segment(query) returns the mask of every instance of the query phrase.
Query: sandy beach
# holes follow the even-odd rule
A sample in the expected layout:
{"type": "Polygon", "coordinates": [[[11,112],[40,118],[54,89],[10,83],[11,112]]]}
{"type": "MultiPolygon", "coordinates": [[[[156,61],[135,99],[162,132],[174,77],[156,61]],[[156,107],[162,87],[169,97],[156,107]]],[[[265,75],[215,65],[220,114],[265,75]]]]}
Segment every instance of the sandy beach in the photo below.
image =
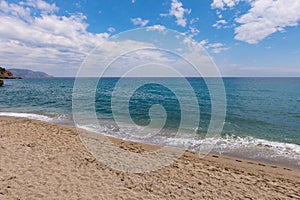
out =
{"type": "MultiPolygon", "coordinates": [[[[0,135],[0,199],[294,199],[300,199],[300,170],[292,169],[261,163],[212,154],[210,154],[201,160],[195,152],[187,152],[171,165],[155,171],[135,174],[122,172],[108,167],[94,158],[80,141],[76,128],[27,119],[0,117],[1,128],[0,135]]],[[[115,139],[111,139],[115,144],[125,150],[137,153],[157,149],[157,146],[143,144],[115,139]]]]}

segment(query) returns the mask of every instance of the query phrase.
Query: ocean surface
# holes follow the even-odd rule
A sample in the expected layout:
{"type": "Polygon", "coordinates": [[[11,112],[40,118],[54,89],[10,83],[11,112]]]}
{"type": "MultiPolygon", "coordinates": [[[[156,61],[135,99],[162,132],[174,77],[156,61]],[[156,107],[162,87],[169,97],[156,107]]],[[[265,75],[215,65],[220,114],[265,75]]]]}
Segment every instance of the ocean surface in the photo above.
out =
{"type": "MultiPolygon", "coordinates": [[[[187,103],[182,106],[175,93],[163,85],[170,85],[178,90],[187,102],[191,98],[189,92],[182,88],[182,80],[178,78],[160,78],[160,82],[166,84],[155,84],[150,81],[137,89],[128,97],[130,93],[129,89],[133,83],[144,82],[142,78],[129,78],[122,84],[122,92],[114,94],[114,89],[119,78],[104,78],[99,81],[96,90],[90,87],[98,79],[90,78],[80,78],[84,92],[89,91],[95,95],[93,98],[95,103],[92,107],[95,111],[99,124],[91,124],[90,106],[83,103],[76,106],[76,110],[82,111],[81,115],[85,120],[80,121],[80,127],[90,130],[125,139],[157,144],[161,145],[180,146],[189,142],[189,149],[195,150],[205,142],[215,142],[212,152],[275,164],[296,168],[300,168],[300,78],[223,78],[226,94],[226,115],[222,132],[218,137],[207,137],[206,135],[212,116],[212,105],[210,93],[204,80],[200,78],[187,78],[193,89],[197,99],[197,105],[187,103]],[[193,117],[198,106],[200,110],[199,122],[196,127],[187,125],[182,129],[188,134],[196,133],[196,137],[190,142],[185,138],[173,137],[181,125],[181,110],[186,109],[193,117]],[[164,121],[162,130],[168,130],[161,134],[147,136],[148,132],[144,134],[145,129],[141,128],[150,124],[153,117],[164,121]],[[118,105],[113,108],[124,125],[129,124],[124,128],[120,128],[114,119],[112,107],[112,94],[118,101],[118,105]],[[130,120],[128,120],[128,115],[118,110],[117,106],[128,105],[130,120]],[[161,105],[164,110],[158,109],[151,110],[152,105],[161,105]],[[139,126],[130,124],[131,121],[139,126]]],[[[63,124],[74,125],[72,103],[74,78],[49,78],[45,79],[27,79],[5,80],[5,86],[0,88],[0,116],[9,116],[22,117],[63,124]]],[[[153,133],[159,126],[158,122],[157,127],[153,126],[153,133]]]]}

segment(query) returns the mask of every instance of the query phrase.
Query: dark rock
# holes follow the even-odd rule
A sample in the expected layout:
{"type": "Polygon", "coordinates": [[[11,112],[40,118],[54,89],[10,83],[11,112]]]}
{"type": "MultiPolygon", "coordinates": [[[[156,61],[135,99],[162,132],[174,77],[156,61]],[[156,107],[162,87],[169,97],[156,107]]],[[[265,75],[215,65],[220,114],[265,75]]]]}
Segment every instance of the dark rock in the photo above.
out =
{"type": "Polygon", "coordinates": [[[0,79],[0,87],[3,86],[4,82],[4,81],[0,79]]]}
{"type": "Polygon", "coordinates": [[[14,79],[15,78],[11,71],[4,69],[6,68],[0,67],[0,78],[5,79],[14,79]]]}

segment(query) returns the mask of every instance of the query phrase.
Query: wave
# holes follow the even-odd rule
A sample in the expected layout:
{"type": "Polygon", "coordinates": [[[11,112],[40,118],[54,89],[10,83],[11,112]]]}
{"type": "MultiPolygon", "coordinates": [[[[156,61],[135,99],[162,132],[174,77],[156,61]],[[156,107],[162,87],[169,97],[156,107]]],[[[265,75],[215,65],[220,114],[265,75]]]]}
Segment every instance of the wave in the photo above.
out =
{"type": "Polygon", "coordinates": [[[214,144],[212,152],[216,153],[225,154],[232,154],[237,155],[242,157],[253,158],[264,158],[270,160],[278,159],[279,160],[286,159],[294,161],[296,165],[300,166],[300,145],[295,144],[264,140],[265,139],[259,139],[252,137],[247,137],[229,136],[227,135],[223,137],[213,138],[192,139],[178,138],[167,138],[164,143],[170,146],[185,146],[186,144],[190,144],[188,149],[197,151],[202,146],[208,144],[214,144]]]}
{"type": "Polygon", "coordinates": [[[132,137],[131,134],[118,131],[112,131],[112,128],[108,126],[104,126],[86,125],[85,126],[81,125],[80,128],[90,131],[100,133],[109,136],[116,137],[121,139],[164,146],[168,146],[182,148],[194,151],[199,151],[199,149],[205,149],[205,145],[210,144],[208,145],[214,144],[211,153],[217,153],[227,155],[232,155],[243,158],[256,160],[294,167],[299,168],[300,166],[300,145],[289,143],[280,142],[272,141],[250,137],[242,137],[231,135],[226,135],[221,137],[209,138],[198,137],[192,138],[189,136],[185,137],[184,135],[181,137],[169,137],[158,135],[148,138],[144,138],[132,137]]]}
{"type": "Polygon", "coordinates": [[[248,147],[248,148],[253,147],[257,147],[274,148],[278,150],[283,150],[285,151],[281,153],[287,152],[285,153],[292,153],[292,152],[300,155],[300,145],[289,143],[279,142],[266,140],[264,139],[258,139],[253,137],[247,136],[249,137],[240,137],[236,136],[232,135],[234,136],[226,136],[218,141],[219,146],[222,147],[231,146],[231,148],[235,148],[248,147]]]}
{"type": "MultiPolygon", "coordinates": [[[[197,151],[207,144],[215,144],[211,152],[230,155],[234,155],[242,158],[266,161],[284,165],[287,165],[298,168],[300,167],[300,145],[288,143],[272,141],[250,137],[242,137],[231,135],[232,136],[226,135],[222,137],[208,138],[199,137],[191,138],[190,136],[174,137],[169,137],[158,135],[148,138],[144,138],[132,137],[132,134],[121,132],[120,130],[116,130],[114,126],[107,121],[105,121],[106,126],[91,125],[82,125],[77,127],[93,132],[101,133],[105,135],[119,138],[124,140],[128,140],[145,143],[155,144],[165,146],[177,147],[197,151]]],[[[60,123],[67,118],[63,115],[57,115],[53,117],[39,114],[30,113],[0,112],[0,116],[17,117],[37,120],[47,122],[60,123]]],[[[139,132],[133,126],[130,132],[134,131],[139,132]]]]}
{"type": "Polygon", "coordinates": [[[0,112],[0,116],[9,117],[13,117],[24,118],[36,120],[47,122],[56,122],[61,121],[65,119],[65,116],[63,115],[58,115],[54,117],[47,116],[45,115],[31,113],[27,113],[5,112],[0,112]]]}

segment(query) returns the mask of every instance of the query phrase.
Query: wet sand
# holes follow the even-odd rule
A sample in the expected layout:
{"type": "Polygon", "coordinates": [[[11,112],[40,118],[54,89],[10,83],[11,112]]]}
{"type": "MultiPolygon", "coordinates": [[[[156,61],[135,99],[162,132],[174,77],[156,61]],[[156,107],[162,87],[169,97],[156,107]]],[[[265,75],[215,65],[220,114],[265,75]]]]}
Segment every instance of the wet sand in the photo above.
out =
{"type": "MultiPolygon", "coordinates": [[[[180,158],[170,165],[158,170],[142,173],[129,173],[112,169],[93,157],[83,144],[75,128],[27,119],[0,117],[0,199],[240,199],[285,199],[300,198],[300,170],[292,169],[220,155],[210,154],[201,160],[196,153],[187,151],[180,158]]],[[[110,138],[113,143],[125,151],[140,154],[144,152],[157,150],[158,146],[126,141],[110,138]]],[[[92,133],[85,133],[89,135],[95,135],[92,133]]]]}

